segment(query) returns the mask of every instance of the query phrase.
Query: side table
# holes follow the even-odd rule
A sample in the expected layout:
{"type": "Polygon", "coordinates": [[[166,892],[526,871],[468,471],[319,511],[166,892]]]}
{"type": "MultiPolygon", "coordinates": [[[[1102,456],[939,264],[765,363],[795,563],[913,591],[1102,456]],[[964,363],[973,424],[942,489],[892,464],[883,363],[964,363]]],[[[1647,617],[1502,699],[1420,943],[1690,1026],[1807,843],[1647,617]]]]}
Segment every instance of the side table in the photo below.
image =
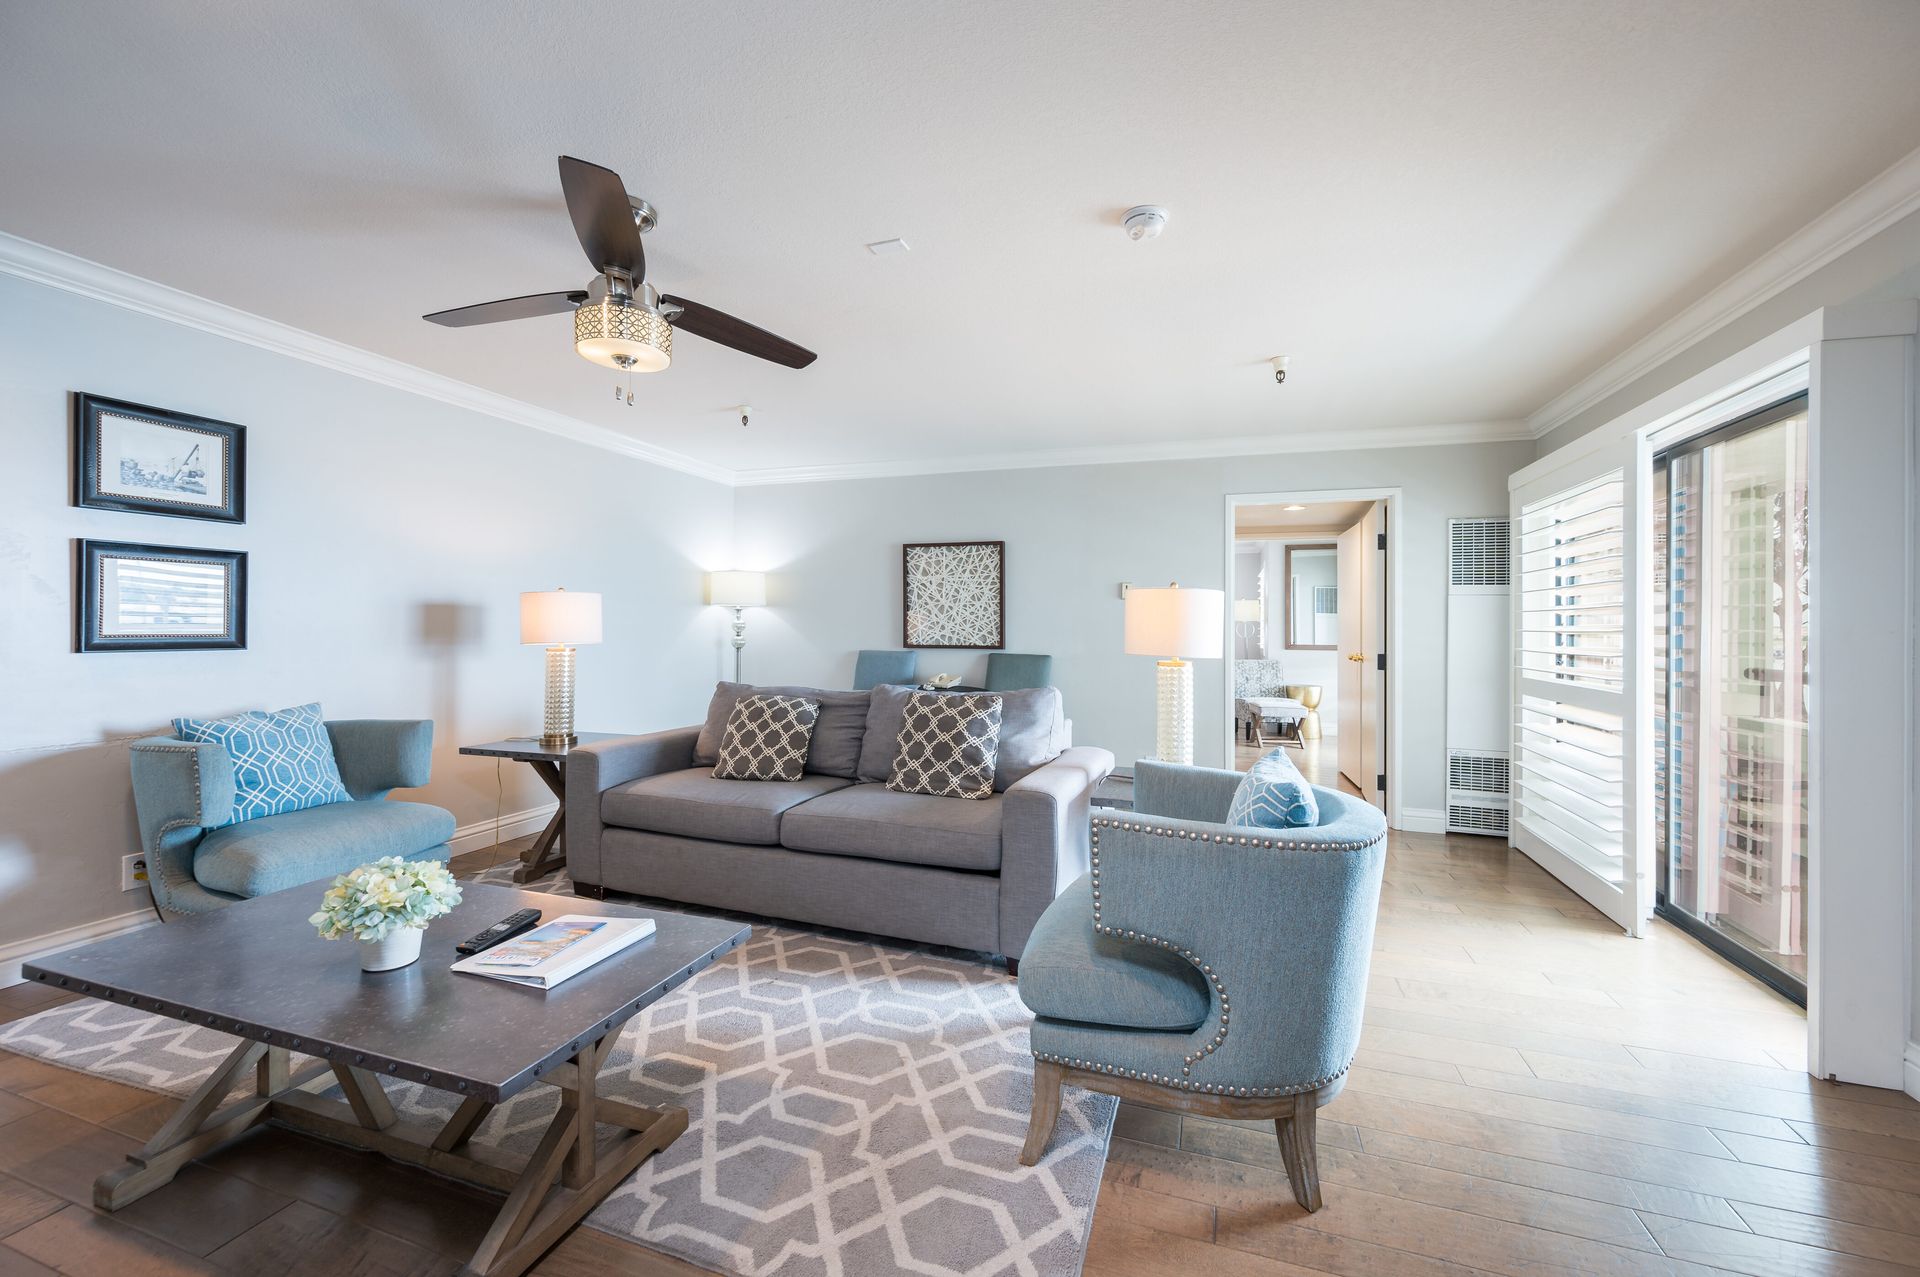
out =
{"type": "Polygon", "coordinates": [[[1134,778],[1132,768],[1115,768],[1095,789],[1090,801],[1091,807],[1124,810],[1132,810],[1134,804],[1133,793],[1134,778]]]}
{"type": "Polygon", "coordinates": [[[565,811],[565,764],[571,748],[597,741],[620,738],[621,733],[578,733],[574,746],[543,746],[538,737],[514,738],[477,745],[462,746],[458,752],[465,755],[511,759],[528,763],[560,802],[550,822],[520,856],[520,865],[513,871],[512,880],[516,883],[530,882],[564,866],[566,862],[564,843],[565,811]]]}

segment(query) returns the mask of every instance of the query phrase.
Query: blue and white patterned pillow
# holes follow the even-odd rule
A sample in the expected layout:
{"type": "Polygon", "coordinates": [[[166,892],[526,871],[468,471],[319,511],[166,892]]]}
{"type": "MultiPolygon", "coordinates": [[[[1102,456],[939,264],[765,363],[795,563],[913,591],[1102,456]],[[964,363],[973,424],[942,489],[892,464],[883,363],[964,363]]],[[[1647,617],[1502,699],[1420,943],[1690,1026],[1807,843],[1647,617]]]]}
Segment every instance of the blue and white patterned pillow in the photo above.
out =
{"type": "Polygon", "coordinates": [[[1256,761],[1236,788],[1225,823],[1235,826],[1263,828],[1289,828],[1310,827],[1318,824],[1318,804],[1313,789],[1283,748],[1276,748],[1256,761]]]}
{"type": "Polygon", "coordinates": [[[232,762],[236,797],[228,824],[352,799],[345,789],[318,703],[271,712],[251,711],[228,718],[205,720],[178,718],[172,722],[176,735],[184,741],[221,744],[232,762]]]}

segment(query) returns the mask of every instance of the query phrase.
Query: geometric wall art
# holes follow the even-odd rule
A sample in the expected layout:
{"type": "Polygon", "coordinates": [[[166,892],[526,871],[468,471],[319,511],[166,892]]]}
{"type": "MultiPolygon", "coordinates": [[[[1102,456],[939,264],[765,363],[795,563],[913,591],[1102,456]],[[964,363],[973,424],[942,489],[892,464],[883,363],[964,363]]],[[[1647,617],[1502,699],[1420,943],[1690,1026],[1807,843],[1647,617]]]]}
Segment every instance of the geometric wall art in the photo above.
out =
{"type": "Polygon", "coordinates": [[[903,548],[903,645],[909,648],[953,648],[1004,649],[1005,645],[1005,542],[999,541],[905,544],[903,548]]]}

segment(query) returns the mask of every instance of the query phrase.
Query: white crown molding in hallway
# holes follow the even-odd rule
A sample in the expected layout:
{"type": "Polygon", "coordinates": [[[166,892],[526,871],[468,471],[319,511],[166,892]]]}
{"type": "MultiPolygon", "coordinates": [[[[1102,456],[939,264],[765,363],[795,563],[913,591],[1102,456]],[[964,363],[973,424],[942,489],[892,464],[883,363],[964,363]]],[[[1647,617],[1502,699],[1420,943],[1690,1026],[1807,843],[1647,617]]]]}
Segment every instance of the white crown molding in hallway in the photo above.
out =
{"type": "Polygon", "coordinates": [[[732,472],[612,430],[294,327],[0,231],[0,272],[270,351],[377,383],[730,486],[732,472]]]}
{"type": "Polygon", "coordinates": [[[1749,265],[1529,415],[1526,421],[1534,438],[1542,437],[1750,310],[1777,295],[1920,208],[1920,148],[1891,165],[1749,265]]]}

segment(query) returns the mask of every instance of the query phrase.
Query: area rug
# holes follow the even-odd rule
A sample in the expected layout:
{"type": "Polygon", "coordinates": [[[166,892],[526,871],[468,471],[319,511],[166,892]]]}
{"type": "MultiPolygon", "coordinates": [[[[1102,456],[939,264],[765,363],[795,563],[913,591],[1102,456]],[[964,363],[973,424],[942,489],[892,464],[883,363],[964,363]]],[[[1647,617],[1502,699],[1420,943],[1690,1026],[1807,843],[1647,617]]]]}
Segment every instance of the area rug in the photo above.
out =
{"type": "MultiPolygon", "coordinates": [[[[1047,1157],[1032,1169],[1018,1165],[1031,1095],[1030,1017],[1006,975],[976,959],[760,923],[749,942],[628,1023],[603,1074],[603,1094],[643,1104],[683,1106],[690,1114],[690,1130],[614,1192],[585,1222],[722,1273],[841,1277],[891,1273],[1072,1275],[1081,1269],[1116,1104],[1109,1098],[1070,1089],[1047,1157]]],[[[232,1037],[107,1003],[82,999],[0,1027],[0,1047],[146,1089],[189,1093],[233,1047],[232,1037]]],[[[493,1111],[475,1142],[529,1150],[555,1110],[557,1092],[536,1086],[493,1111]]],[[[443,1093],[384,1079],[395,1108],[422,1117],[451,1115],[455,1100],[443,1093]]]]}

